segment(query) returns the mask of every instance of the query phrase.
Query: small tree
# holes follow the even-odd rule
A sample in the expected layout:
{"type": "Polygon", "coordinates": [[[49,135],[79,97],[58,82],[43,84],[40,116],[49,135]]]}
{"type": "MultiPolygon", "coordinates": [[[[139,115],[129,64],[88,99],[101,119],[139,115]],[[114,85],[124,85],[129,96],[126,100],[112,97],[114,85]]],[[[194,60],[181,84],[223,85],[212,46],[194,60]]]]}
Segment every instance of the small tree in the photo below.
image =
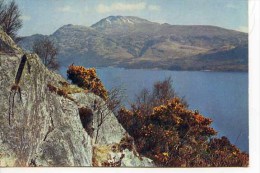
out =
{"type": "Polygon", "coordinates": [[[34,52],[39,55],[39,56],[42,60],[42,61],[46,67],[52,70],[58,70],[59,68],[59,64],[57,58],[58,52],[58,48],[56,47],[55,46],[53,42],[47,38],[43,38],[43,39],[36,40],[33,45],[33,52],[34,52]]]}
{"type": "Polygon", "coordinates": [[[156,82],[155,84],[154,82],[152,97],[153,100],[156,100],[162,103],[163,103],[167,100],[171,99],[172,98],[176,95],[174,90],[172,86],[172,82],[173,82],[171,78],[172,77],[169,77],[165,79],[166,80],[156,82]]]}
{"type": "Polygon", "coordinates": [[[0,0],[0,26],[2,27],[3,31],[7,33],[8,35],[14,39],[16,38],[16,34],[18,30],[22,27],[21,13],[17,5],[14,0],[13,0],[7,4],[6,5],[4,0],[0,0]]]}
{"type": "MultiPolygon", "coordinates": [[[[153,107],[160,106],[158,105],[166,104],[170,99],[175,97],[176,95],[176,93],[172,85],[173,82],[170,76],[162,81],[158,81],[154,83],[152,91],[149,90],[145,88],[141,90],[141,92],[137,94],[135,99],[135,103],[132,104],[132,106],[139,110],[142,114],[146,114],[147,115],[152,113],[152,111],[153,107]]],[[[184,98],[180,98],[181,103],[186,107],[188,107],[188,105],[184,98]]]]}
{"type": "Polygon", "coordinates": [[[106,102],[106,104],[109,110],[113,112],[116,116],[118,112],[121,107],[122,107],[123,101],[125,99],[125,95],[124,94],[125,90],[121,87],[118,86],[113,88],[108,91],[108,98],[106,102]]]}

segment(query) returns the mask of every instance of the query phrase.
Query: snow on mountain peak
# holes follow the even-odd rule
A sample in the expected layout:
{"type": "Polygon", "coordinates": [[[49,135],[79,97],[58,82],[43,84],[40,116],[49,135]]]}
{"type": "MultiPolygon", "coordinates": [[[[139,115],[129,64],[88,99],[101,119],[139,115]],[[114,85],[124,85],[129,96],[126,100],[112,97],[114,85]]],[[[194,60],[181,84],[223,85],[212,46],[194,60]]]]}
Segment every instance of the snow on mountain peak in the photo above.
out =
{"type": "Polygon", "coordinates": [[[143,23],[152,23],[147,20],[136,17],[130,16],[109,16],[109,17],[102,19],[98,22],[92,25],[91,27],[96,28],[100,28],[98,29],[102,28],[114,26],[127,25],[133,25],[143,23]]]}

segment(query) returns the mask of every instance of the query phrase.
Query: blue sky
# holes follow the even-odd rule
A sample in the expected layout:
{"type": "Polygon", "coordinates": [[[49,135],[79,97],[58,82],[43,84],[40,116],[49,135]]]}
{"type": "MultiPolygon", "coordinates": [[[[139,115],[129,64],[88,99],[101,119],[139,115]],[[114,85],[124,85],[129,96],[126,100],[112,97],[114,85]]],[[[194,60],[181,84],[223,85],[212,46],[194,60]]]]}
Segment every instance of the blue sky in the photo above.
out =
{"type": "Polygon", "coordinates": [[[162,23],[167,23],[175,25],[212,25],[240,31],[247,32],[248,28],[248,0],[16,0],[16,1],[20,8],[22,13],[22,18],[24,23],[23,27],[19,32],[20,36],[25,36],[38,33],[41,34],[51,34],[63,25],[70,24],[89,26],[97,22],[101,19],[111,15],[136,16],[147,19],[151,21],[162,23]]]}

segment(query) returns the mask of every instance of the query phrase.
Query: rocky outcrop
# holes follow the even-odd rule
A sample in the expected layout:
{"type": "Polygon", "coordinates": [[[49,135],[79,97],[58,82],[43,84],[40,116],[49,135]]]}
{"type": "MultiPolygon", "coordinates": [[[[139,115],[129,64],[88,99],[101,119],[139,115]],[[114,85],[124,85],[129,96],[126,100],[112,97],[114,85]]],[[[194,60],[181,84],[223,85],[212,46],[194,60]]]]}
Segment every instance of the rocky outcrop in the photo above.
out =
{"type": "Polygon", "coordinates": [[[20,80],[18,84],[21,90],[21,98],[16,90],[10,90],[15,83],[16,73],[22,55],[22,51],[21,54],[16,54],[15,56],[1,55],[0,85],[1,105],[0,103],[1,139],[0,146],[4,146],[4,148],[1,147],[1,166],[27,166],[31,165],[38,166],[90,166],[92,161],[92,153],[91,138],[84,130],[80,121],[77,105],[71,101],[63,97],[48,91],[47,85],[49,82],[56,83],[60,81],[65,81],[60,76],[46,69],[36,55],[27,54],[27,61],[30,65],[30,73],[29,66],[25,66],[20,80]],[[2,163],[2,160],[12,160],[12,162],[2,163]],[[10,125],[8,123],[10,115],[10,125]],[[13,159],[5,159],[10,157],[13,159]]]}
{"type": "Polygon", "coordinates": [[[2,31],[1,27],[0,29],[0,50],[3,54],[3,52],[8,53],[18,53],[22,51],[22,49],[17,46],[11,38],[12,37],[10,37],[3,32],[5,31],[2,31]]]}
{"type": "MultiPolygon", "coordinates": [[[[99,162],[97,166],[110,166],[103,164],[109,162],[109,158],[99,158],[100,154],[96,154],[99,148],[107,146],[119,145],[126,133],[122,126],[118,122],[113,113],[107,109],[104,101],[99,97],[91,93],[86,93],[76,86],[68,84],[62,77],[54,72],[48,70],[41,62],[38,56],[34,54],[28,54],[22,51],[4,32],[0,31],[0,39],[1,43],[0,56],[0,121],[1,125],[0,130],[0,166],[93,166],[93,161],[99,162]],[[92,116],[91,120],[88,124],[90,128],[85,127],[83,121],[82,116],[92,116]],[[63,89],[65,83],[75,91],[68,94],[64,94],[63,89]],[[82,108],[87,108],[89,115],[82,115],[82,108]]],[[[140,156],[134,153],[127,148],[123,148],[119,152],[113,152],[117,155],[123,155],[118,166],[154,166],[152,160],[140,156]]],[[[111,155],[110,148],[105,155],[111,155]]]]}

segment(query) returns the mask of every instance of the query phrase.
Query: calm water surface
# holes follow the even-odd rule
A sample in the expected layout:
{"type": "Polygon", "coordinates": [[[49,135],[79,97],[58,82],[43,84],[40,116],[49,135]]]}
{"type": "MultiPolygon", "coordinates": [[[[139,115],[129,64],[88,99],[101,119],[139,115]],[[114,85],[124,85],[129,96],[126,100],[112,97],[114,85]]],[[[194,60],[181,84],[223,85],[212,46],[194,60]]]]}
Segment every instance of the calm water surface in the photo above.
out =
{"type": "MultiPolygon", "coordinates": [[[[100,68],[96,71],[107,89],[119,86],[125,88],[125,94],[127,97],[126,104],[134,99],[134,96],[139,93],[142,88],[146,88],[151,89],[154,82],[170,77],[173,79],[173,85],[177,94],[181,97],[185,97],[189,105],[189,108],[193,110],[197,110],[205,116],[213,119],[212,127],[218,131],[218,136],[226,136],[230,139],[232,143],[237,145],[241,149],[248,152],[248,73],[228,72],[210,72],[178,71],[156,70],[138,69],[106,68],[100,68]]],[[[61,68],[61,73],[66,77],[66,70],[61,68]]]]}

